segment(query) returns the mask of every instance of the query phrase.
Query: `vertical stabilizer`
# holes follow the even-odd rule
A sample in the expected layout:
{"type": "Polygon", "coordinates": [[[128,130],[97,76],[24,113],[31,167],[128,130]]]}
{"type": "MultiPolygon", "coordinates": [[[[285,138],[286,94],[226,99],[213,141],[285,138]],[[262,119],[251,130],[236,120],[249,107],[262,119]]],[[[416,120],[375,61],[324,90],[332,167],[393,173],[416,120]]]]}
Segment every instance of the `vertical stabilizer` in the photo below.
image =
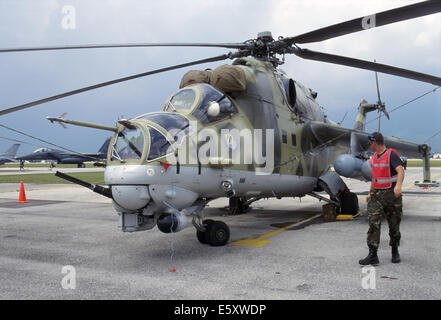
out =
{"type": "Polygon", "coordinates": [[[4,156],[15,157],[19,148],[20,144],[16,144],[12,145],[9,149],[7,149],[3,155],[4,156]]]}
{"type": "Polygon", "coordinates": [[[105,154],[107,154],[107,152],[111,138],[109,138],[111,137],[107,138],[103,145],[102,145],[98,151],[98,153],[105,154]]]}

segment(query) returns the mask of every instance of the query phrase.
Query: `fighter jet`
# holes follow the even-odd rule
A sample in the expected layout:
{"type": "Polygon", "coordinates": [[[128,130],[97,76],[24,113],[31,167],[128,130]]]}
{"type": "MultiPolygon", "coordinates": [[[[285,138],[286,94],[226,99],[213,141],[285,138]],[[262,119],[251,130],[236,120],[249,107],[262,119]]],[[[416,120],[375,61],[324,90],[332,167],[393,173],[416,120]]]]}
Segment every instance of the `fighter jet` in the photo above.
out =
{"type": "Polygon", "coordinates": [[[51,163],[64,164],[77,164],[78,168],[84,168],[85,166],[84,162],[102,160],[106,159],[107,155],[107,150],[109,146],[110,138],[108,138],[100,148],[97,153],[87,154],[83,154],[64,151],[55,149],[47,148],[40,148],[29,154],[24,156],[16,157],[16,160],[23,161],[43,161],[41,160],[50,161],[51,163]]]}
{"type": "Polygon", "coordinates": [[[13,144],[10,148],[5,151],[4,153],[0,154],[0,165],[2,165],[8,162],[17,162],[15,158],[17,152],[20,145],[21,144],[13,144]]]}

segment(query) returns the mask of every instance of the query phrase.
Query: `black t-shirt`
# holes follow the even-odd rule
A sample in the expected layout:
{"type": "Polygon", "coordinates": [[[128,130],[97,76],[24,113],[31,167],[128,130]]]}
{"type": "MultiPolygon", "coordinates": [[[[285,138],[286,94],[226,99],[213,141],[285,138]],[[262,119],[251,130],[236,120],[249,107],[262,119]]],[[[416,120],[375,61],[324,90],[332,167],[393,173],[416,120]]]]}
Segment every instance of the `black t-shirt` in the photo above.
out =
{"type": "MultiPolygon", "coordinates": [[[[395,151],[392,151],[390,155],[390,168],[391,176],[396,176],[397,174],[396,168],[401,165],[401,166],[405,164],[403,162],[401,159],[395,151]]],[[[387,149],[382,153],[377,155],[377,159],[378,159],[389,149],[387,149]]],[[[394,188],[396,184],[396,182],[394,182],[391,188],[394,188]]]]}

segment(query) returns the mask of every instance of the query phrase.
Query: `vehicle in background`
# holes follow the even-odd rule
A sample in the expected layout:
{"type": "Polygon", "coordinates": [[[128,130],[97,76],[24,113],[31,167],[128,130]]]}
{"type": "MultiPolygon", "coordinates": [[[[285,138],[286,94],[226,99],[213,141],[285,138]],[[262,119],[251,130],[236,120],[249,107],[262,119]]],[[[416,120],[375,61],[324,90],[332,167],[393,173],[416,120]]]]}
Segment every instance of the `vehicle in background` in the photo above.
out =
{"type": "Polygon", "coordinates": [[[4,153],[0,154],[0,165],[2,165],[9,162],[17,162],[17,160],[15,158],[17,152],[19,148],[20,144],[13,144],[10,148],[5,151],[4,153]]]}
{"type": "Polygon", "coordinates": [[[84,162],[105,160],[107,156],[107,151],[110,141],[109,137],[99,149],[97,153],[91,153],[87,154],[77,153],[54,149],[48,148],[40,148],[36,150],[32,153],[22,156],[16,158],[16,160],[23,161],[28,161],[32,162],[39,161],[49,161],[52,168],[53,163],[62,164],[77,164],[77,168],[84,168],[85,166],[84,162]]]}

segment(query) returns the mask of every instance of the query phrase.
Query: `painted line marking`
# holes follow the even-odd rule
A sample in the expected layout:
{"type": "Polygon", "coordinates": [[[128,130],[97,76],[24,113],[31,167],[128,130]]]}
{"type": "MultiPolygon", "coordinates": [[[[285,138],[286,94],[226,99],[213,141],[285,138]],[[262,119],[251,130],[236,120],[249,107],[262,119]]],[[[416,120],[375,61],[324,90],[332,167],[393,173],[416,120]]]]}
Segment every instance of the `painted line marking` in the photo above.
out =
{"type": "Polygon", "coordinates": [[[272,231],[256,238],[254,238],[244,239],[232,242],[228,245],[236,246],[255,247],[262,247],[266,245],[267,244],[272,242],[272,240],[266,240],[267,238],[272,237],[291,228],[302,225],[303,224],[322,216],[322,214],[318,214],[308,218],[300,221],[289,225],[285,227],[272,231]]]}

